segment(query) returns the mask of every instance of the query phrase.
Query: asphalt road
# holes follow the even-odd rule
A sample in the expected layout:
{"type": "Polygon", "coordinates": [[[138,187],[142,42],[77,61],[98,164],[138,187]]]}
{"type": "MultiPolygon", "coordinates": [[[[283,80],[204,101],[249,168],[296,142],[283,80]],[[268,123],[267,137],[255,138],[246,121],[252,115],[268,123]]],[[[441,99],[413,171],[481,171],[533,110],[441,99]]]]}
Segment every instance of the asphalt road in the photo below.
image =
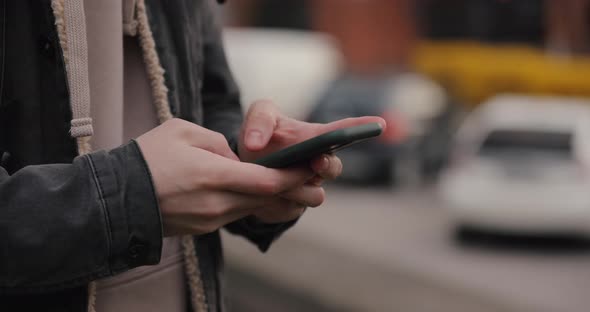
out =
{"type": "Polygon", "coordinates": [[[495,239],[470,247],[459,246],[451,239],[453,224],[432,191],[428,189],[401,190],[330,187],[328,191],[328,199],[322,207],[309,210],[296,226],[288,232],[264,256],[241,238],[225,235],[226,257],[230,273],[227,281],[233,305],[232,311],[465,311],[590,311],[590,245],[586,242],[578,244],[571,241],[495,239]]]}

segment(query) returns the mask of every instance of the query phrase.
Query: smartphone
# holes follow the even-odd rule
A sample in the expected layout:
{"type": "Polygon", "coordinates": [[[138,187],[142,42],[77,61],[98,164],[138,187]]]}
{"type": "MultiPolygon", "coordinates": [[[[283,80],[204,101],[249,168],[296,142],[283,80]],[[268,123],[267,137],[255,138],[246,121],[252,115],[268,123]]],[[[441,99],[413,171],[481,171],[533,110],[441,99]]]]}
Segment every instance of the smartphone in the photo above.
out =
{"type": "Polygon", "coordinates": [[[283,168],[306,162],[322,154],[334,152],[357,143],[379,136],[382,132],[382,126],[378,123],[370,123],[362,125],[344,128],[325,133],[299,143],[290,146],[262,157],[254,161],[256,164],[271,168],[283,168]]]}

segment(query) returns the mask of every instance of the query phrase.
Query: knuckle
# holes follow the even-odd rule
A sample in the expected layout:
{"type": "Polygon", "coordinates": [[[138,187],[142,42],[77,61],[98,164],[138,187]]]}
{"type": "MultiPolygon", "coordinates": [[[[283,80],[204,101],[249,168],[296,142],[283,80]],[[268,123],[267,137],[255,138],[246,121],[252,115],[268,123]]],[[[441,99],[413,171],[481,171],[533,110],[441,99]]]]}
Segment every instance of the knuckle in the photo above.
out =
{"type": "Polygon", "coordinates": [[[172,129],[177,136],[184,139],[189,139],[193,134],[194,129],[192,124],[188,122],[178,118],[174,118],[169,121],[172,129]]]}
{"type": "Polygon", "coordinates": [[[248,112],[248,117],[259,118],[273,118],[276,110],[277,112],[277,108],[273,101],[269,99],[261,99],[254,102],[251,106],[248,112]]]}
{"type": "Polygon", "coordinates": [[[202,201],[202,205],[204,209],[202,210],[201,217],[206,220],[212,221],[217,219],[221,217],[225,214],[226,208],[220,199],[216,196],[206,196],[202,201]]]}
{"type": "Polygon", "coordinates": [[[254,117],[259,120],[274,120],[274,113],[270,110],[259,110],[255,112],[253,116],[254,117]]]}
{"type": "Polygon", "coordinates": [[[227,141],[224,135],[220,133],[216,132],[213,132],[211,136],[214,144],[219,147],[227,147],[229,146],[227,141]]]}
{"type": "Polygon", "coordinates": [[[193,180],[195,189],[213,190],[218,188],[218,179],[214,171],[210,172],[206,169],[196,168],[192,174],[197,176],[197,177],[201,176],[207,178],[196,178],[193,180]]]}
{"type": "Polygon", "coordinates": [[[186,121],[183,120],[179,118],[172,118],[164,123],[164,125],[167,125],[171,127],[177,128],[182,127],[186,125],[186,121]]]}
{"type": "MultiPolygon", "coordinates": [[[[212,188],[212,180],[207,178],[208,174],[205,170],[207,170],[206,168],[202,168],[199,166],[191,166],[185,169],[185,173],[190,177],[187,184],[189,188],[184,191],[188,192],[197,190],[202,189],[207,189],[212,188]]],[[[206,198],[203,200],[208,201],[206,198]]]]}
{"type": "Polygon", "coordinates": [[[279,193],[280,191],[280,186],[278,182],[277,182],[273,179],[260,179],[257,183],[257,187],[260,191],[262,193],[269,195],[275,195],[279,193]]]}

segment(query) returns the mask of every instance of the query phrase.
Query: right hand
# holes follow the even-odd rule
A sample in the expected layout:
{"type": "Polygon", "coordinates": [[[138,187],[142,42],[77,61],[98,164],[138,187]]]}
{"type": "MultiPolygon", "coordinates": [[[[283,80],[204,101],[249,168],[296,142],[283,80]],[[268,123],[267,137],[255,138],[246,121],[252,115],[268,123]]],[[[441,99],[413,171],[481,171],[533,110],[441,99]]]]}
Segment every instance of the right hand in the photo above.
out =
{"type": "Polygon", "coordinates": [[[221,134],[180,119],[172,119],[142,135],[137,140],[152,175],[161,211],[165,236],[185,234],[202,234],[212,232],[227,224],[254,213],[259,209],[300,209],[301,205],[318,206],[323,202],[324,194],[321,187],[308,187],[302,192],[298,192],[297,198],[283,199],[280,194],[300,187],[315,175],[309,168],[286,169],[278,170],[241,162],[230,148],[225,138],[221,134]]]}

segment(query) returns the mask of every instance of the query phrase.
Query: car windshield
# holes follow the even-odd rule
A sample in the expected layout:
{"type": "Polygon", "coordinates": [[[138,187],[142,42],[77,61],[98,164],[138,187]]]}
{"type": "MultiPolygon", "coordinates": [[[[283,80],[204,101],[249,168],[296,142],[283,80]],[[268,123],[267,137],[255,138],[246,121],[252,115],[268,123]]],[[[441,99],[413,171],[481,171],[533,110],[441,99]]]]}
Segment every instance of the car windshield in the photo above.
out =
{"type": "Polygon", "coordinates": [[[491,131],[480,147],[479,154],[483,156],[502,156],[512,158],[521,158],[525,157],[540,158],[553,157],[564,158],[571,158],[571,148],[572,134],[567,132],[532,131],[512,130],[491,131]]]}

